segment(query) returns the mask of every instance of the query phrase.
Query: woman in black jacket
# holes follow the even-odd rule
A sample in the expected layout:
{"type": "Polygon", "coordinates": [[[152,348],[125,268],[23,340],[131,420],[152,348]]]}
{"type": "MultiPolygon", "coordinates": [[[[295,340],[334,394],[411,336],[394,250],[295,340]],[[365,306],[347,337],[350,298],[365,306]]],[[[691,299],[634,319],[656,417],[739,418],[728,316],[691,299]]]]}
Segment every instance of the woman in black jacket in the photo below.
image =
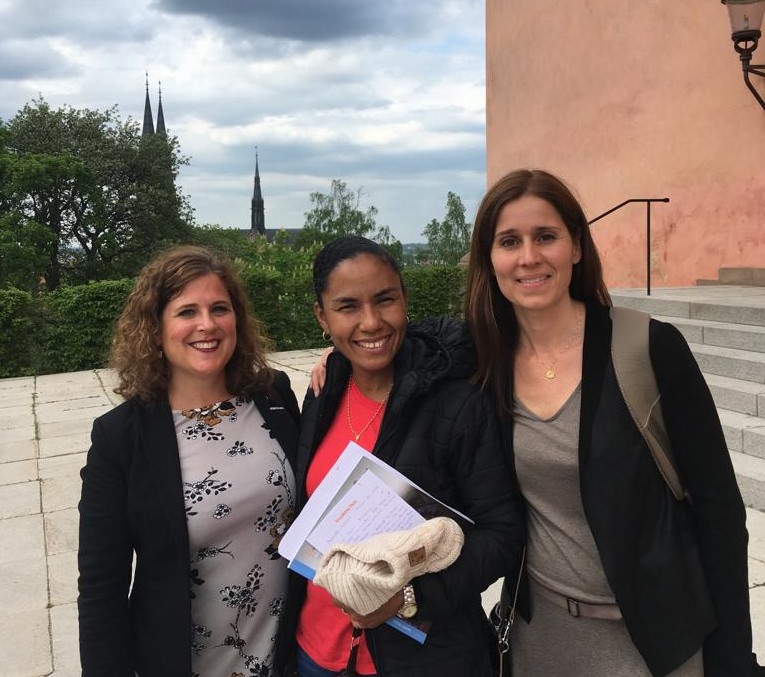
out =
{"type": "Polygon", "coordinates": [[[747,537],[744,508],[712,397],[684,339],[673,326],[651,319],[649,354],[660,393],[665,422],[680,475],[691,500],[677,501],[663,480],[629,412],[615,377],[611,354],[610,298],[603,279],[600,260],[580,204],[561,180],[542,170],[518,170],[503,177],[486,193],[477,213],[470,253],[465,315],[477,348],[479,381],[493,394],[507,424],[517,476],[526,505],[528,537],[526,574],[520,600],[522,616],[513,627],[513,667],[521,677],[588,676],[750,677],[754,672],[747,580],[747,537]]]}
{"type": "Polygon", "coordinates": [[[397,265],[382,247],[364,238],[346,236],[328,244],[314,262],[315,312],[323,331],[330,336],[336,350],[328,357],[326,383],[318,398],[309,393],[303,407],[297,469],[298,505],[302,505],[350,440],[357,442],[440,500],[468,515],[476,523],[465,535],[465,544],[457,561],[443,571],[418,576],[375,612],[363,617],[347,608],[338,608],[326,590],[297,579],[289,605],[297,616],[298,672],[302,677],[336,675],[347,665],[353,628],[364,628],[355,666],[359,674],[402,677],[481,677],[491,674],[487,622],[481,605],[480,592],[518,563],[524,532],[515,485],[504,460],[496,418],[485,395],[466,379],[474,369],[468,337],[459,323],[445,319],[409,326],[405,290],[397,265]],[[383,622],[398,613],[430,625],[425,645],[420,645],[383,622]]]}
{"type": "Polygon", "coordinates": [[[79,547],[79,633],[82,674],[87,677],[171,677],[281,674],[279,661],[287,646],[275,643],[288,581],[286,566],[275,548],[293,513],[295,500],[293,465],[298,429],[298,407],[286,375],[266,367],[264,340],[249,309],[243,289],[230,266],[202,247],[178,247],[162,254],[143,269],[116,325],[111,357],[120,381],[117,390],[127,401],[94,421],[91,446],[82,475],[79,547]]]}

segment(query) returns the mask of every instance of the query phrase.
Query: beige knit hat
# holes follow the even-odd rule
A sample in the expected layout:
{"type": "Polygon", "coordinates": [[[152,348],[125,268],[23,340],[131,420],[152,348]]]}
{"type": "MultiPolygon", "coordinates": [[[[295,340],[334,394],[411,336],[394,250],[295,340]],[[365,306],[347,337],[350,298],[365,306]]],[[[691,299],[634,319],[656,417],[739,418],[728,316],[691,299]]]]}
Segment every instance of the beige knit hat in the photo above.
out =
{"type": "Polygon", "coordinates": [[[361,615],[367,615],[381,606],[415,577],[430,572],[435,572],[445,569],[457,559],[464,542],[464,535],[460,527],[454,520],[444,517],[435,517],[409,530],[379,534],[364,541],[352,544],[336,544],[326,552],[316,572],[313,582],[329,591],[334,598],[361,615]]]}

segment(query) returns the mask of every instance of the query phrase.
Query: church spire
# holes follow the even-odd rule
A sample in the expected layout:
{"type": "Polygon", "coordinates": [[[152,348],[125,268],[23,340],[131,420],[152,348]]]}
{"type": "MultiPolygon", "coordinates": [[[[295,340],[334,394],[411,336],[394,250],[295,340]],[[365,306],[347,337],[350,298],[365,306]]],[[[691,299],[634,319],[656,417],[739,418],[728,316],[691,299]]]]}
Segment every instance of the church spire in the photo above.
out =
{"type": "Polygon", "coordinates": [[[144,136],[154,134],[154,127],[151,107],[149,95],[149,91],[148,72],[146,72],[146,90],[143,125],[142,134],[144,136]]]}
{"type": "Polygon", "coordinates": [[[260,235],[265,235],[264,202],[262,195],[259,172],[257,146],[255,146],[256,158],[253,196],[251,203],[251,230],[260,235]]]}
{"type": "Polygon", "coordinates": [[[161,80],[159,83],[159,92],[158,111],[156,129],[156,134],[166,134],[165,124],[162,103],[162,99],[161,80]]]}

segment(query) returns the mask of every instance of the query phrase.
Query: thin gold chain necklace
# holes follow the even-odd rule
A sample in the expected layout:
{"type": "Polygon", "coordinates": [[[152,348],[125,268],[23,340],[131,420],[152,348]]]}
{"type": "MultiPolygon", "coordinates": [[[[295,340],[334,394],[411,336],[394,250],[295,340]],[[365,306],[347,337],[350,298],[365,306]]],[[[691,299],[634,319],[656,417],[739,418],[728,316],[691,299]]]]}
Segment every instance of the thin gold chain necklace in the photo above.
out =
{"type": "Polygon", "coordinates": [[[554,367],[558,360],[573,344],[578,337],[583,323],[584,312],[579,314],[576,326],[564,345],[555,353],[554,358],[549,364],[545,362],[535,353],[535,357],[540,364],[545,368],[544,375],[546,379],[551,380],[556,377],[556,373],[554,367]]]}
{"type": "Polygon", "coordinates": [[[353,382],[352,376],[348,383],[348,387],[346,405],[347,422],[350,430],[356,442],[358,442],[361,436],[363,435],[385,406],[387,402],[392,386],[388,390],[384,399],[377,407],[371,417],[362,428],[360,432],[357,433],[353,426],[351,416],[350,408],[351,390],[353,382]]]}

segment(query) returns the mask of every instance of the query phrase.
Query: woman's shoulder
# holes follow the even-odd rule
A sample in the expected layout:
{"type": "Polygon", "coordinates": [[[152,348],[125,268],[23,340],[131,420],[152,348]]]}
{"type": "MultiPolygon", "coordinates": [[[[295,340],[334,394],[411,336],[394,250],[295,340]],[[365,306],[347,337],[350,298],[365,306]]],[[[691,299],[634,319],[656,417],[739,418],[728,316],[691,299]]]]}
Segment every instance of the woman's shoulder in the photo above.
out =
{"type": "Polygon", "coordinates": [[[411,323],[407,332],[407,338],[410,345],[409,352],[409,367],[413,370],[427,371],[432,378],[461,378],[473,376],[476,365],[475,347],[466,324],[460,320],[449,316],[426,318],[426,319],[411,323]]]}
{"type": "Polygon", "coordinates": [[[459,319],[445,315],[426,318],[410,323],[408,333],[412,336],[427,336],[437,338],[440,343],[448,348],[473,349],[472,339],[465,323],[459,319]]]}
{"type": "Polygon", "coordinates": [[[273,385],[275,389],[281,393],[285,393],[286,391],[291,390],[291,383],[288,374],[284,371],[274,368],[270,368],[273,379],[273,385]]]}
{"type": "Polygon", "coordinates": [[[125,400],[110,410],[95,419],[94,424],[108,430],[115,429],[123,429],[131,424],[137,417],[142,418],[148,416],[161,415],[170,411],[166,401],[161,399],[152,402],[148,402],[135,395],[125,400]]]}

